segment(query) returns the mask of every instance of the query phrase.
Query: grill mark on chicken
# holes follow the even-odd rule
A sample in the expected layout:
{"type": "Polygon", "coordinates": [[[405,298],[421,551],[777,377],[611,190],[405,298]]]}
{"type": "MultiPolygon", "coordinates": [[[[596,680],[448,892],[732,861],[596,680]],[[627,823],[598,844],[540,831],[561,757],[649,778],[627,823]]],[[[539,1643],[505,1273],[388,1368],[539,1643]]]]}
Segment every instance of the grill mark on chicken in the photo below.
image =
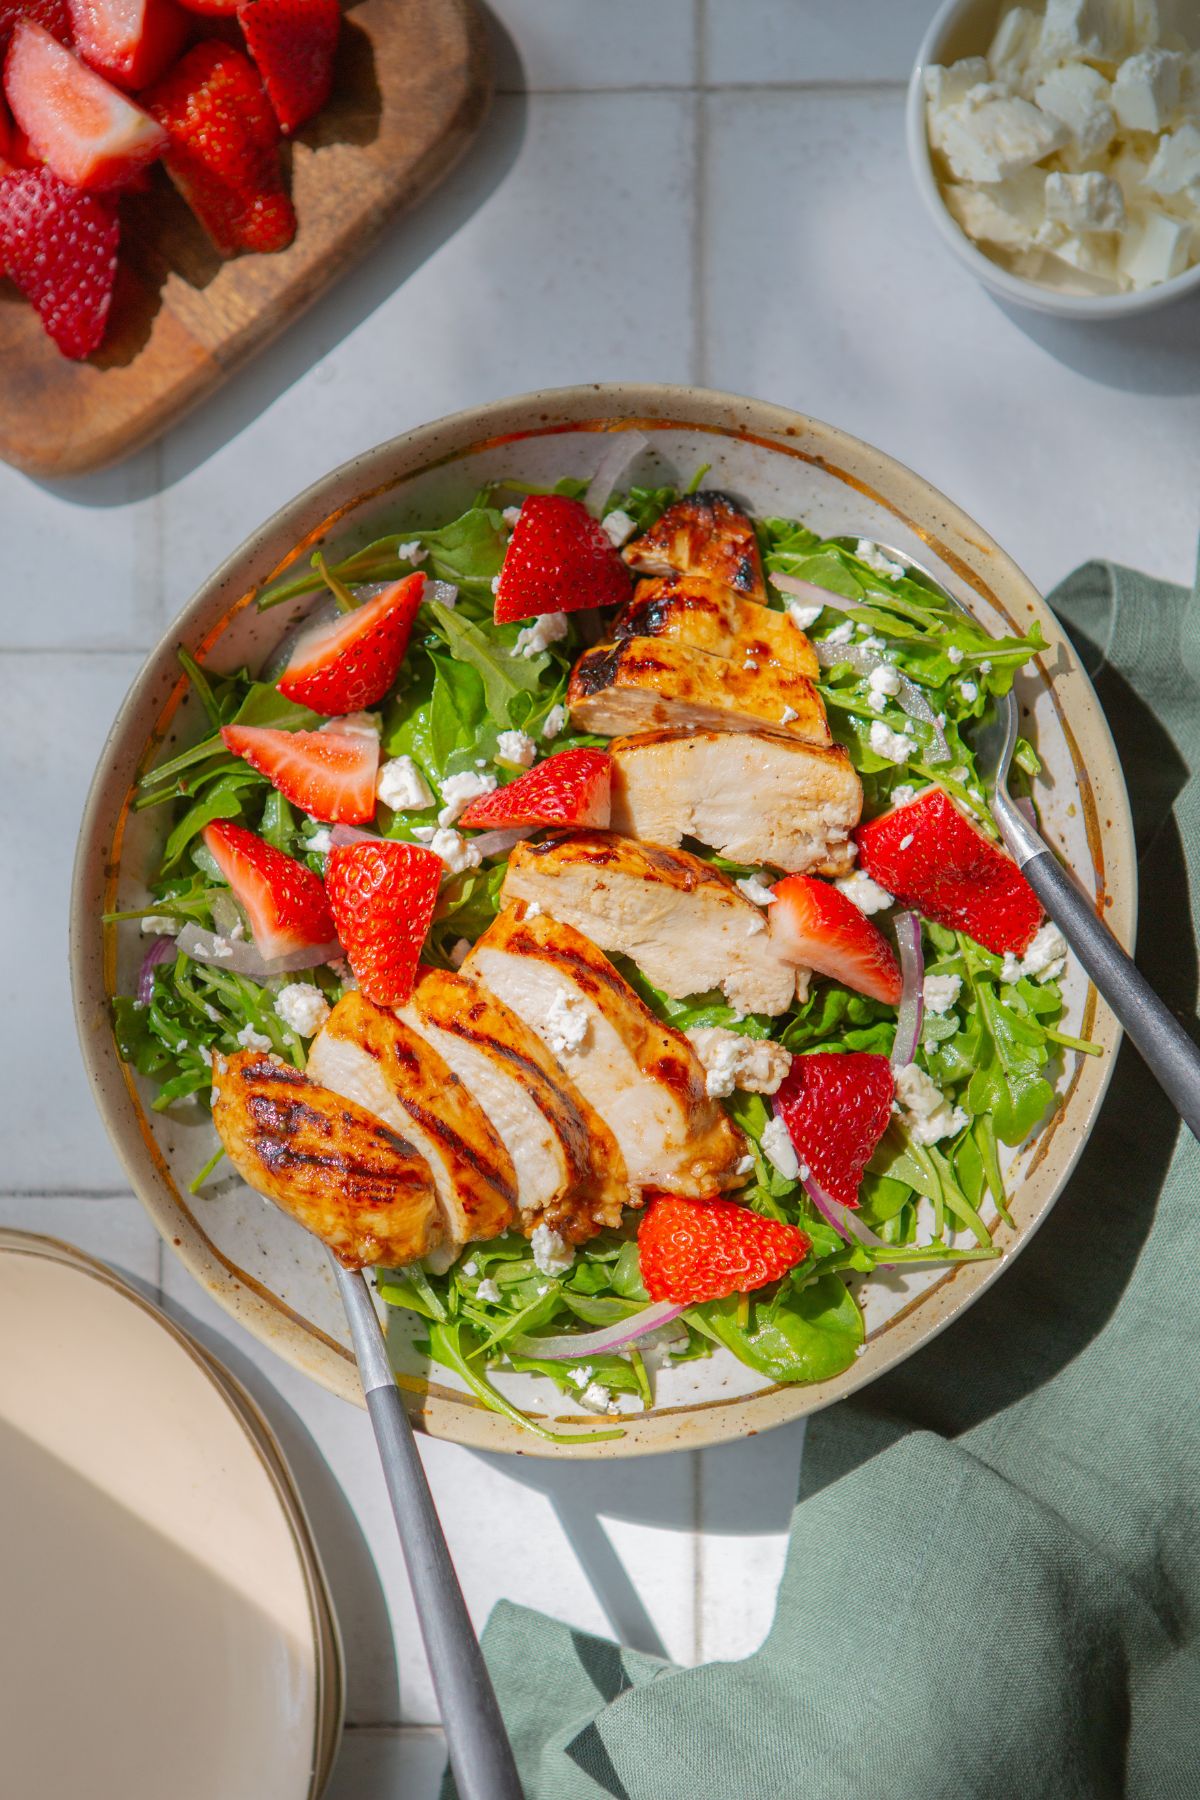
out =
{"type": "Polygon", "coordinates": [[[827,745],[832,741],[823,701],[813,679],[774,657],[750,668],[755,659],[735,660],[673,638],[629,638],[585,651],[576,661],[567,689],[567,704],[577,728],[613,737],[665,727],[756,731],[827,745]]]}
{"type": "Polygon", "coordinates": [[[782,612],[777,612],[707,577],[676,575],[639,582],[631,601],[618,613],[610,628],[616,643],[632,637],[668,639],[738,662],[775,661],[813,679],[818,675],[818,661],[808,637],[782,612]]]}
{"type": "Polygon", "coordinates": [[[645,574],[701,574],[760,604],[766,599],[757,537],[751,519],[728,494],[710,488],[676,501],[647,532],[624,548],[622,555],[629,568],[645,574]]]}
{"type": "MultiPolygon", "coordinates": [[[[446,1151],[447,1155],[468,1164],[478,1174],[497,1188],[515,1209],[517,1197],[515,1186],[497,1165],[467,1144],[458,1134],[412,1096],[407,1096],[405,1104],[417,1124],[446,1151]]],[[[478,1209],[474,1200],[464,1196],[461,1202],[464,1211],[470,1214],[478,1209]]],[[[452,1077],[453,1084],[462,1086],[457,1077],[452,1077]]]]}

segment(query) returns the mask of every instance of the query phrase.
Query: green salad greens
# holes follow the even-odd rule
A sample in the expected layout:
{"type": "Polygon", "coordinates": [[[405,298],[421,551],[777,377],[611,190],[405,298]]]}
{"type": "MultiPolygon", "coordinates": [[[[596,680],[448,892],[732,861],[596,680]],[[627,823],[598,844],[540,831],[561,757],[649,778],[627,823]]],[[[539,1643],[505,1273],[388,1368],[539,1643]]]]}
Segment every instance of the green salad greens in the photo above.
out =
{"type": "MultiPolygon", "coordinates": [[[[1020,1144],[1054,1106],[1054,1060],[1062,1049],[1092,1050],[1058,1029],[1064,1003],[1054,968],[1029,971],[949,929],[923,924],[926,977],[941,977],[942,1009],[927,1008],[916,1063],[946,1098],[949,1128],[934,1140],[905,1109],[895,1113],[862,1181],[860,1217],[882,1243],[846,1242],[764,1150],[770,1100],[739,1090],[723,1102],[749,1140],[755,1168],[739,1200],[765,1215],[799,1224],[812,1240],[811,1254],[779,1282],[751,1294],[698,1305],[641,1343],[575,1363],[537,1358],[538,1336],[587,1333],[633,1316],[647,1304],[636,1247],[636,1216],[578,1249],[569,1267],[546,1270],[517,1233],[469,1246],[447,1272],[420,1265],[377,1275],[388,1305],[418,1317],[429,1357],[458,1375],[480,1401],[547,1439],[559,1435],[509,1401],[493,1382],[497,1368],[541,1375],[606,1423],[589,1437],[622,1435],[612,1415],[652,1405],[652,1370],[725,1350],[775,1382],[817,1382],[848,1367],[865,1335],[853,1281],[881,1266],[994,1258],[984,1207],[1008,1219],[999,1146],[1020,1144]]],[[[235,818],[320,875],[329,834],[223,747],[218,728],[232,721],[300,730],[323,722],[247,670],[218,676],[179,652],[210,733],[145,776],[136,805],[170,809],[164,851],[144,909],[113,917],[141,921],[152,943],[138,994],[115,1001],[115,1032],[121,1056],[159,1085],[155,1107],[208,1107],[213,1054],[267,1047],[303,1069],[307,1041],[275,1004],[285,983],[311,983],[331,1005],[342,995],[346,968],[334,963],[263,982],[182,953],[171,935],[187,924],[228,932],[239,912],[200,834],[210,820],[235,818]]],[[[918,576],[889,564],[868,544],[823,540],[799,522],[769,517],[756,522],[766,572],[798,577],[841,598],[804,625],[823,658],[819,684],[834,735],[861,774],[868,818],[911,791],[937,781],[994,836],[972,754],[972,733],[1022,665],[1043,646],[1039,632],[998,640],[986,635],[918,576]],[[883,706],[848,652],[851,645],[879,649],[926,696],[935,724],[905,715],[892,697],[883,706]],[[939,724],[951,757],[937,759],[939,724]]],[[[557,615],[561,635],[492,622],[493,584],[504,559],[518,483],[485,490],[458,519],[384,536],[328,569],[320,557],[300,576],[273,586],[258,604],[284,609],[311,593],[352,607],[356,589],[424,568],[430,585],[397,683],[378,709],[383,757],[411,756],[435,797],[446,777],[487,765],[506,783],[522,771],[497,760],[500,733],[519,730],[536,740],[539,755],[603,740],[573,731],[563,704],[572,661],[596,635],[591,614],[557,615]]],[[[669,1000],[620,958],[621,971],[660,1018],[681,1029],[709,1024],[782,1043],[789,1051],[892,1051],[896,1011],[824,979],[780,1018],[736,1014],[719,991],[669,1000]]],[[[505,857],[495,854],[448,876],[423,957],[447,968],[496,916],[505,857]]],[[[611,500],[643,532],[680,495],[672,488],[633,488],[611,500]]],[[[411,813],[380,806],[376,829],[405,840],[435,823],[435,804],[411,813]]],[[[688,847],[736,877],[771,874],[732,865],[697,844],[688,847]]],[[[219,1150],[192,1182],[197,1192],[219,1177],[219,1150]]],[[[1034,747],[1022,742],[1016,762],[1027,777],[1039,770],[1034,747]]],[[[586,484],[568,480],[553,490],[578,498],[586,484]]]]}

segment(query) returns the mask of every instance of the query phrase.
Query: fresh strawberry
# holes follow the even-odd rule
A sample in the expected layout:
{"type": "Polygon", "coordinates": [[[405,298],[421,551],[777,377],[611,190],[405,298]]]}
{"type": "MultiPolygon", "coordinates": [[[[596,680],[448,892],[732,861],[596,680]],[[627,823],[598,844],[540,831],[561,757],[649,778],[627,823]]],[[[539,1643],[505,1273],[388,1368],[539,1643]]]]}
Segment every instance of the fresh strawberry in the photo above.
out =
{"type": "Polygon", "coordinates": [[[191,30],[191,20],[172,0],[69,0],[77,54],[115,84],[135,91],[156,80],[181,52],[191,30]]]}
{"type": "Polygon", "coordinates": [[[230,821],[222,820],[209,824],[202,832],[205,844],[249,919],[254,943],[266,960],[300,950],[328,948],[336,935],[322,882],[306,867],[248,830],[230,821]]]}
{"type": "Polygon", "coordinates": [[[848,1207],[856,1207],[863,1172],[889,1122],[894,1094],[893,1075],[887,1057],[862,1052],[840,1053],[797,1054],[774,1099],[776,1114],[782,1117],[800,1161],[831,1198],[848,1207]]]}
{"type": "Polygon", "coordinates": [[[14,128],[1,94],[0,97],[0,174],[9,172],[16,164],[14,137],[14,128]]]}
{"type": "Polygon", "coordinates": [[[299,731],[232,725],[222,728],[221,735],[228,750],[267,777],[273,786],[291,803],[323,822],[359,824],[372,820],[375,810],[375,786],[379,757],[379,741],[374,732],[339,733],[333,730],[299,731]]]}
{"type": "Polygon", "coordinates": [[[496,590],[495,622],[503,623],[552,612],[624,604],[630,597],[630,576],[620,556],[599,524],[579,501],[556,495],[531,495],[524,501],[506,553],[496,590]]]}
{"type": "Polygon", "coordinates": [[[301,636],[277,685],[281,693],[297,703],[329,715],[342,715],[367,708],[382,698],[394,682],[404,658],[414,620],[424,592],[425,576],[420,572],[402,578],[359,608],[301,636]]]}
{"type": "Polygon", "coordinates": [[[83,358],[97,348],[104,335],[116,273],[119,227],[115,213],[104,200],[69,186],[47,169],[15,170],[0,178],[0,265],[35,307],[49,336],[66,357],[83,358]]]}
{"type": "Polygon", "coordinates": [[[472,801],[459,820],[460,825],[478,829],[523,826],[557,825],[607,828],[610,817],[610,801],[613,761],[608,752],[584,748],[560,752],[507,785],[472,801]]]}
{"type": "Polygon", "coordinates": [[[19,19],[27,18],[39,25],[64,45],[72,41],[72,24],[68,0],[0,0],[0,46],[6,41],[9,34],[19,19]]]}
{"type": "Polygon", "coordinates": [[[325,104],[332,89],[335,55],[341,24],[339,0],[242,0],[236,11],[247,43],[284,133],[290,135],[325,104]]]}
{"type": "Polygon", "coordinates": [[[643,1215],[637,1232],[642,1281],[651,1300],[687,1306],[733,1294],[749,1292],[778,1279],[807,1255],[812,1242],[799,1228],[763,1216],[726,1199],[697,1200],[664,1193],[653,1200],[643,1215]]]}
{"type": "Polygon", "coordinates": [[[334,846],[326,859],[326,887],[339,937],[362,991],[380,1006],[404,1005],[411,996],[419,957],[434,909],[444,865],[433,852],[410,843],[381,839],[334,846]]]}
{"type": "Polygon", "coordinates": [[[1023,954],[1041,924],[1043,910],[1032,888],[1008,853],[973,824],[940,787],[930,787],[909,802],[861,826],[857,833],[860,867],[901,901],[941,925],[963,932],[996,954],[1023,954]]]}
{"type": "Polygon", "coordinates": [[[284,249],[295,236],[295,214],[286,191],[279,162],[277,122],[251,61],[239,51],[215,41],[198,44],[142,98],[170,137],[164,159],[170,176],[222,254],[231,257],[243,251],[272,252],[284,249]]]}
{"type": "Polygon", "coordinates": [[[857,991],[889,1005],[898,1005],[903,984],[895,955],[884,936],[846,896],[829,883],[800,873],[783,878],[774,888],[768,919],[771,936],[786,959],[813,969],[857,991]]]}
{"type": "Polygon", "coordinates": [[[180,0],[180,4],[190,12],[209,18],[231,18],[236,15],[239,0],[180,0]]]}
{"type": "Polygon", "coordinates": [[[167,144],[166,133],[155,120],[34,22],[22,19],[16,24],[5,62],[4,90],[15,121],[27,135],[32,151],[63,179],[81,189],[112,189],[127,182],[161,155],[167,144]]]}

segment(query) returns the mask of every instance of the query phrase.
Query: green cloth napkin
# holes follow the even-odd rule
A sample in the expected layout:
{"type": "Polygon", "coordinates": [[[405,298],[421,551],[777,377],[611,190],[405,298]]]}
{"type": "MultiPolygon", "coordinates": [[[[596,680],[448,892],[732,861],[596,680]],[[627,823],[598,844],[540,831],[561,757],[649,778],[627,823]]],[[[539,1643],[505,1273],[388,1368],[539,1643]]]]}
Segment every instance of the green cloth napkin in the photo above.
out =
{"type": "MultiPolygon", "coordinates": [[[[1017,1263],[961,1320],[890,1376],[812,1421],[774,1626],[762,1650],[743,1661],[681,1670],[502,1603],[483,1638],[530,1800],[945,1800],[1130,1796],[1135,1800],[1196,1800],[1200,1793],[1200,1151],[1127,1046],[1095,1130],[1068,1189],[1017,1263]]],[[[1141,885],[1140,966],[1181,1017],[1195,1017],[1200,851],[1200,596],[1121,568],[1093,562],[1075,573],[1051,597],[1093,675],[1122,759],[1135,814],[1141,885]]]]}

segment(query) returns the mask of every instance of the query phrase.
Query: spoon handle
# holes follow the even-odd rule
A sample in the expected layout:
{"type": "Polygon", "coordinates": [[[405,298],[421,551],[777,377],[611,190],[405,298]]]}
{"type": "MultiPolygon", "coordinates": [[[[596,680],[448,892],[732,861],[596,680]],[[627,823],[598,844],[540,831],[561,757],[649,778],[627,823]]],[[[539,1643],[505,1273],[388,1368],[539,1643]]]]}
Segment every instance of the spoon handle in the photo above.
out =
{"type": "Polygon", "coordinates": [[[351,1332],[366,1400],[376,1439],[446,1734],[450,1760],[460,1800],[523,1800],[523,1793],[492,1683],[462,1596],[401,1393],[397,1387],[370,1291],[361,1272],[349,1272],[333,1261],[351,1332]]]}

